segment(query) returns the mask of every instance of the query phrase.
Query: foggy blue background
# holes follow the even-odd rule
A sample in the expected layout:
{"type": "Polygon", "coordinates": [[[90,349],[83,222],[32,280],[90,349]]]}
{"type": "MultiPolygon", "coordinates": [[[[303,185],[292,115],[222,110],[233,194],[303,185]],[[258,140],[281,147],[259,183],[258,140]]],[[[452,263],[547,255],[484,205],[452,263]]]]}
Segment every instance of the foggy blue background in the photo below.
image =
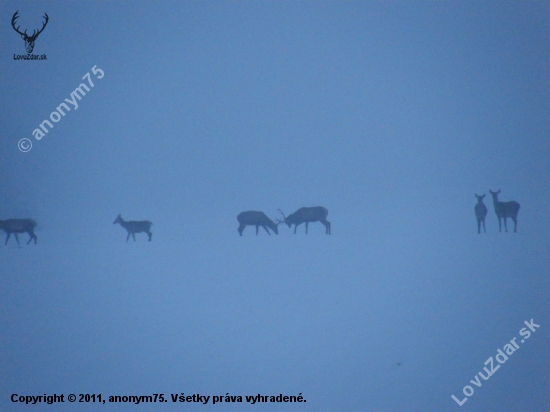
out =
{"type": "Polygon", "coordinates": [[[38,221],[38,244],[26,246],[27,234],[0,246],[0,410],[152,410],[463,411],[547,411],[550,406],[550,304],[549,211],[550,7],[548,2],[299,2],[295,1],[113,2],[1,2],[0,7],[0,219],[29,217],[38,221]],[[21,395],[64,394],[141,395],[181,393],[188,395],[304,395],[307,404],[132,405],[95,404],[21,405],[8,400],[13,392],[21,395]],[[238,237],[236,215],[243,210],[261,210],[273,218],[307,205],[328,207],[333,236],[326,236],[320,222],[296,233],[280,225],[278,237],[249,227],[238,237]],[[485,365],[531,318],[541,326],[461,408],[452,400],[485,365]],[[95,64],[106,74],[84,98],[39,142],[31,133],[81,82],[95,64]],[[13,54],[25,54],[24,43],[9,22],[17,9],[21,28],[39,28],[45,11],[51,20],[37,39],[33,54],[47,53],[47,61],[13,61],[13,54]],[[489,190],[502,190],[500,199],[520,202],[518,233],[499,233],[489,190]],[[153,242],[141,233],[125,244],[126,231],[112,222],[120,212],[125,220],[152,220],[153,242]],[[474,193],[487,193],[487,234],[477,235],[474,193]],[[22,154],[16,145],[23,136],[32,140],[33,150],[22,154]]]}

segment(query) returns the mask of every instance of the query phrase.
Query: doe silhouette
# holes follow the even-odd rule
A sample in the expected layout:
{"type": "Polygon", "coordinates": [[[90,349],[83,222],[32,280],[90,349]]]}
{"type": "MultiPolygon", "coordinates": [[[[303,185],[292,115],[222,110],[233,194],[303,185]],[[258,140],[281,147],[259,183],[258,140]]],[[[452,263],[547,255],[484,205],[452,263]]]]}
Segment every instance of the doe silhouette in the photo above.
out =
{"type": "Polygon", "coordinates": [[[485,194],[484,194],[480,196],[476,194],[475,193],[476,199],[477,197],[478,202],[475,206],[475,214],[477,219],[478,229],[478,234],[480,233],[481,225],[483,225],[484,234],[485,232],[486,234],[485,223],[485,218],[487,214],[488,211],[486,206],[483,202],[483,200],[485,196],[485,194]]]}
{"type": "Polygon", "coordinates": [[[494,207],[499,223],[499,232],[501,232],[501,217],[504,221],[504,226],[507,233],[507,218],[510,217],[514,222],[514,232],[517,232],[517,216],[520,208],[520,204],[515,201],[502,202],[498,200],[498,195],[501,191],[500,189],[495,192],[489,190],[493,198],[494,207]]]}
{"type": "Polygon", "coordinates": [[[278,224],[275,223],[261,211],[245,211],[238,214],[237,219],[239,223],[238,231],[241,237],[243,231],[247,225],[254,226],[256,227],[256,235],[258,235],[259,227],[263,227],[270,236],[268,228],[272,229],[278,235],[278,224]]]}
{"type": "Polygon", "coordinates": [[[139,233],[144,232],[148,235],[150,242],[153,234],[149,231],[153,222],[147,221],[124,221],[119,213],[113,224],[119,223],[123,228],[127,230],[128,233],[126,241],[127,243],[131,234],[135,242],[135,233],[139,233]]]}
{"type": "Polygon", "coordinates": [[[9,220],[0,221],[0,229],[4,230],[7,234],[5,245],[7,245],[9,239],[11,234],[13,233],[15,237],[18,244],[19,244],[18,233],[28,233],[30,237],[29,241],[27,242],[27,246],[34,238],[34,243],[37,244],[37,236],[33,233],[36,226],[36,222],[31,219],[7,219],[9,220]]]}
{"type": "Polygon", "coordinates": [[[331,234],[331,223],[327,221],[328,211],[325,207],[319,206],[315,207],[302,207],[292,214],[286,217],[280,208],[279,210],[282,215],[284,220],[278,223],[286,223],[290,229],[293,223],[295,225],[294,234],[296,234],[297,226],[305,222],[306,226],[306,235],[308,232],[308,226],[310,222],[321,222],[325,227],[327,235],[331,234]]]}

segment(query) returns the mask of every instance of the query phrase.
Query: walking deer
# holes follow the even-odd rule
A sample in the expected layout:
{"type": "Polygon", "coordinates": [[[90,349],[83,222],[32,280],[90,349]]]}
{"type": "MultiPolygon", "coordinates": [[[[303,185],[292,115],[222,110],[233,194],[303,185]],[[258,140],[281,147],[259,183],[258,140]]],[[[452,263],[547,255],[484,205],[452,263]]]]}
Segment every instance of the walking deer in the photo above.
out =
{"type": "Polygon", "coordinates": [[[326,220],[326,218],[328,215],[328,210],[323,207],[319,206],[317,207],[303,207],[299,209],[295,212],[287,217],[286,218],[284,214],[280,208],[279,210],[282,215],[284,220],[279,223],[286,223],[290,229],[292,224],[296,225],[295,226],[294,233],[295,235],[298,225],[305,223],[306,227],[306,235],[308,232],[308,226],[310,222],[321,222],[325,226],[327,235],[331,234],[331,223],[326,220]]]}
{"type": "Polygon", "coordinates": [[[499,232],[501,232],[501,217],[504,221],[505,231],[507,232],[507,218],[510,217],[514,222],[514,232],[517,232],[517,216],[520,208],[520,204],[515,201],[502,202],[498,200],[498,196],[501,191],[500,189],[495,192],[489,190],[493,198],[494,207],[499,223],[499,232]]]}
{"type": "Polygon", "coordinates": [[[270,236],[268,228],[272,229],[278,235],[278,224],[275,223],[262,212],[260,211],[245,211],[238,214],[237,219],[239,223],[238,231],[241,237],[244,229],[247,225],[256,226],[256,235],[258,235],[259,227],[263,227],[270,236]]]}
{"type": "Polygon", "coordinates": [[[153,222],[147,221],[124,221],[119,213],[113,224],[119,223],[123,228],[127,230],[128,233],[126,241],[127,243],[131,234],[135,242],[135,233],[139,233],[144,232],[148,235],[150,242],[153,234],[149,231],[153,222]]]}
{"type": "Polygon", "coordinates": [[[478,227],[478,235],[480,232],[481,225],[483,225],[484,233],[486,233],[485,224],[485,218],[487,214],[488,211],[486,206],[483,202],[483,200],[485,196],[485,194],[479,196],[475,193],[476,199],[477,197],[478,202],[475,206],[475,214],[477,219],[478,227]]]}
{"type": "Polygon", "coordinates": [[[0,221],[0,229],[4,230],[7,234],[5,245],[7,245],[9,239],[11,234],[13,233],[15,237],[18,244],[19,244],[18,233],[28,233],[30,237],[27,246],[34,238],[34,243],[37,244],[37,236],[33,233],[36,226],[36,222],[31,219],[7,219],[9,220],[0,221]]]}

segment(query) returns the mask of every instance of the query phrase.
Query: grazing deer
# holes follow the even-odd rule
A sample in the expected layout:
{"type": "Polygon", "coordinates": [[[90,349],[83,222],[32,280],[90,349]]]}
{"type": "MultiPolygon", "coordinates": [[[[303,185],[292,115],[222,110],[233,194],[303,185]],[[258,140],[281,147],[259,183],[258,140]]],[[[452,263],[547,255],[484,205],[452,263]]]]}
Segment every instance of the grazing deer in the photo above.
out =
{"type": "Polygon", "coordinates": [[[27,53],[32,53],[34,48],[35,42],[40,33],[44,30],[49,20],[48,14],[44,13],[44,17],[45,21],[43,23],[43,27],[37,31],[33,29],[33,33],[30,37],[27,33],[26,29],[23,33],[19,29],[20,26],[16,27],[15,25],[18,17],[18,10],[13,15],[11,23],[13,28],[17,33],[21,35],[22,39],[25,41],[25,45],[27,53]]]}
{"type": "Polygon", "coordinates": [[[262,226],[266,231],[270,235],[268,228],[272,229],[278,235],[278,224],[275,223],[262,212],[258,211],[246,211],[240,213],[237,217],[239,224],[238,231],[241,237],[244,229],[247,225],[256,226],[256,235],[258,235],[259,227],[262,226]]]}
{"type": "Polygon", "coordinates": [[[149,231],[153,222],[145,221],[124,221],[119,213],[113,224],[119,223],[123,228],[127,230],[128,233],[126,241],[127,243],[131,234],[135,242],[135,233],[139,233],[144,232],[148,235],[150,242],[153,234],[149,231]]]}
{"type": "Polygon", "coordinates": [[[501,191],[500,189],[496,192],[489,190],[493,198],[494,207],[499,223],[499,232],[501,232],[501,217],[504,221],[504,226],[507,233],[507,218],[509,217],[513,220],[515,225],[514,232],[517,232],[517,216],[520,208],[520,204],[516,201],[500,202],[498,199],[498,195],[501,191]]]}
{"type": "Polygon", "coordinates": [[[10,219],[3,221],[0,220],[0,229],[4,230],[7,234],[5,245],[7,245],[9,239],[11,234],[13,233],[15,237],[18,244],[19,244],[18,233],[28,233],[30,237],[29,241],[27,242],[27,246],[34,238],[34,243],[37,244],[37,236],[33,233],[36,226],[36,222],[31,219],[10,219]]]}
{"type": "Polygon", "coordinates": [[[485,226],[485,218],[487,214],[487,208],[483,201],[485,194],[479,196],[475,193],[476,199],[477,197],[478,202],[475,206],[475,214],[477,219],[478,227],[478,235],[480,232],[481,225],[483,225],[484,233],[486,233],[485,226]]]}
{"type": "Polygon", "coordinates": [[[295,226],[294,234],[296,234],[297,226],[305,222],[306,226],[306,235],[308,232],[308,224],[311,222],[316,222],[320,221],[324,225],[326,229],[326,235],[331,234],[331,223],[326,220],[326,218],[328,215],[328,210],[320,206],[316,207],[303,207],[299,209],[294,213],[286,217],[280,208],[279,210],[282,215],[284,220],[278,223],[286,223],[290,229],[292,224],[296,225],[295,226]]]}

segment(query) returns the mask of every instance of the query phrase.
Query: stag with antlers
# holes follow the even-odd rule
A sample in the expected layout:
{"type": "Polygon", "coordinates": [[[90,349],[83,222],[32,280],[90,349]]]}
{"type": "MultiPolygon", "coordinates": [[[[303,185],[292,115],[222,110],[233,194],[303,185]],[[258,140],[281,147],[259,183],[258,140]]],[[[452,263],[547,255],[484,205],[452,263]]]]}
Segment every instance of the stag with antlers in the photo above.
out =
{"type": "Polygon", "coordinates": [[[25,46],[28,54],[33,52],[35,42],[40,33],[44,30],[49,20],[48,14],[44,13],[45,20],[41,29],[37,31],[33,29],[33,33],[31,36],[27,35],[27,29],[25,32],[21,32],[19,29],[20,26],[16,27],[16,20],[19,16],[18,15],[18,11],[16,11],[13,16],[11,22],[13,29],[18,33],[19,33],[25,42],[25,46]]]}
{"type": "Polygon", "coordinates": [[[325,207],[317,206],[319,207],[303,207],[299,209],[294,213],[285,218],[285,216],[281,209],[278,209],[283,216],[283,220],[278,222],[287,224],[290,229],[293,223],[295,226],[294,234],[296,234],[297,226],[305,222],[306,226],[306,235],[308,232],[308,226],[310,222],[321,222],[325,226],[327,235],[331,234],[331,223],[327,221],[328,211],[325,207]]]}
{"type": "Polygon", "coordinates": [[[241,237],[244,229],[247,225],[256,226],[256,235],[258,235],[259,227],[263,227],[270,236],[268,228],[272,229],[278,235],[278,224],[275,223],[261,211],[246,211],[240,213],[237,217],[239,224],[238,231],[241,237]]]}

